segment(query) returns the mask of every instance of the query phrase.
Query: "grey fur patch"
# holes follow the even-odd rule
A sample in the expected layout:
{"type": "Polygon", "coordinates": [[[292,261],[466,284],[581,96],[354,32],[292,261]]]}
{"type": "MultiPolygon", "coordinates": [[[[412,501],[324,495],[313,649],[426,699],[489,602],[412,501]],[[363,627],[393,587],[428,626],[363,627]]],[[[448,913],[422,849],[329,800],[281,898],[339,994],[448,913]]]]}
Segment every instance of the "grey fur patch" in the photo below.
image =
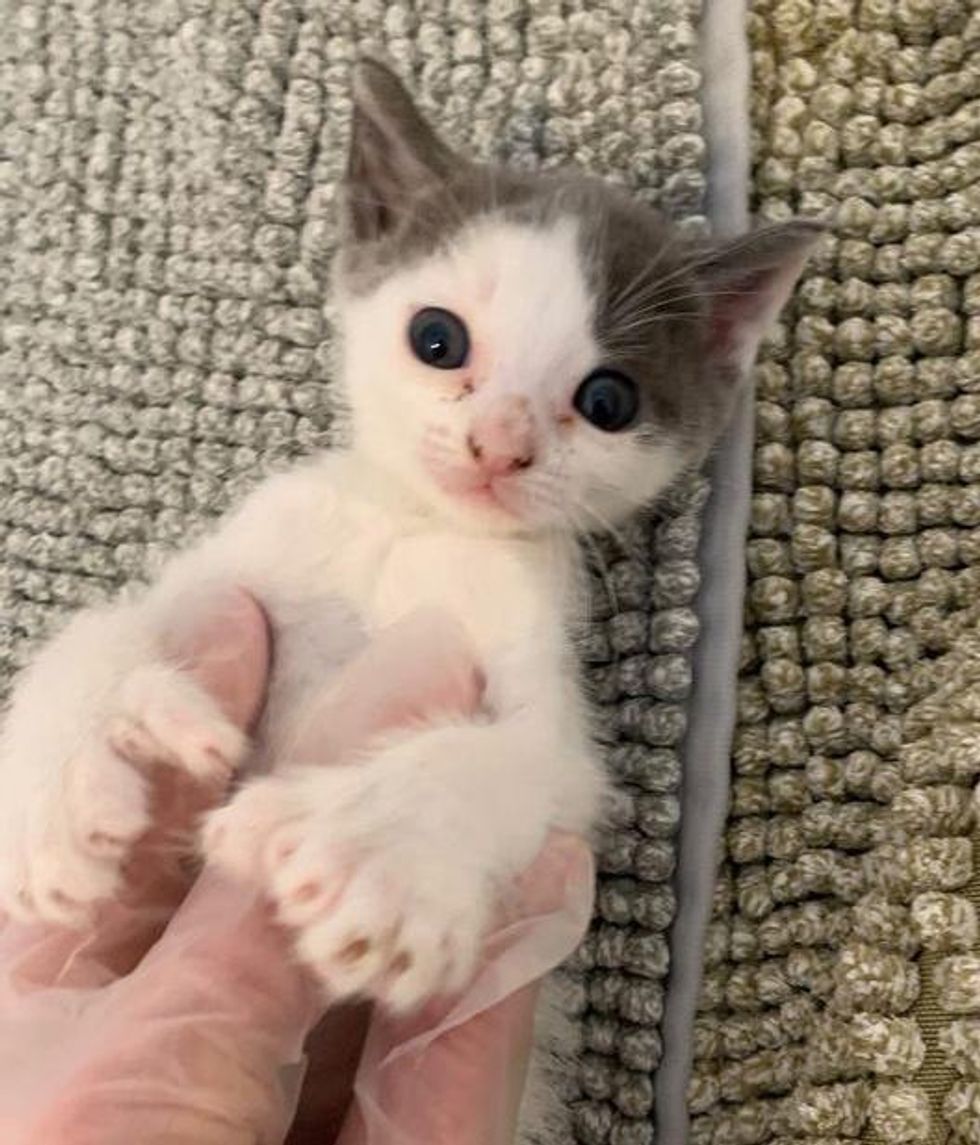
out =
{"type": "Polygon", "coordinates": [[[641,428],[653,445],[667,438],[679,443],[691,462],[700,459],[726,424],[746,362],[735,350],[734,328],[752,321],[787,278],[790,286],[821,227],[801,220],[768,227],[719,246],[689,236],[662,215],[601,180],[575,172],[528,173],[472,161],[451,151],[423,119],[402,84],[385,66],[372,60],[359,68],[345,198],[345,237],[338,267],[340,285],[349,295],[370,292],[395,270],[446,248],[463,229],[483,216],[543,228],[568,217],[577,223],[584,269],[595,295],[595,334],[608,366],[634,379],[642,394],[641,428]]]}
{"type": "Polygon", "coordinates": [[[360,64],[355,74],[351,137],[345,183],[345,239],[353,246],[380,242],[398,230],[401,215],[421,192],[450,178],[456,165],[455,156],[423,119],[407,91],[393,72],[380,62],[368,59],[360,64]]]}

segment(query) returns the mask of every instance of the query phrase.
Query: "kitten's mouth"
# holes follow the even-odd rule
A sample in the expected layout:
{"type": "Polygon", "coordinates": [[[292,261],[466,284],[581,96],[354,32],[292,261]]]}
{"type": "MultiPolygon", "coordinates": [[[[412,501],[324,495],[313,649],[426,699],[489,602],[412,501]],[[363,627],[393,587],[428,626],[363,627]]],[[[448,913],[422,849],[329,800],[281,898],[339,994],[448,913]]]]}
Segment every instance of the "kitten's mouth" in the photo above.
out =
{"type": "Polygon", "coordinates": [[[438,488],[458,502],[474,508],[480,508],[504,514],[511,518],[519,517],[519,511],[515,503],[513,479],[505,476],[492,477],[477,470],[458,468],[450,469],[429,465],[430,473],[438,488]]]}
{"type": "Polygon", "coordinates": [[[501,498],[492,479],[481,484],[455,493],[457,497],[472,504],[481,505],[498,509],[513,515],[513,511],[501,498]]]}

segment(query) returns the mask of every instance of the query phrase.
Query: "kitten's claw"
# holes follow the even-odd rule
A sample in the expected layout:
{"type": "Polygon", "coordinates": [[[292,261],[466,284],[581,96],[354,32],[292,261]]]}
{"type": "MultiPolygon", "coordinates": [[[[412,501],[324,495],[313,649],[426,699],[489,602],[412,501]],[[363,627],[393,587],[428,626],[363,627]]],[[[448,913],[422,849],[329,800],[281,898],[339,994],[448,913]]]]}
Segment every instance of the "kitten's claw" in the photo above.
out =
{"type": "Polygon", "coordinates": [[[296,931],[296,950],[301,960],[316,974],[331,997],[370,996],[396,1011],[411,1011],[431,997],[460,990],[473,974],[490,906],[489,882],[437,833],[422,828],[407,806],[393,820],[391,802],[384,797],[382,775],[377,794],[366,789],[377,779],[371,767],[343,767],[262,780],[250,784],[229,805],[212,815],[203,835],[208,857],[239,875],[257,879],[272,900],[281,921],[296,931]]]}
{"type": "Polygon", "coordinates": [[[129,850],[151,825],[145,771],[154,766],[177,767],[204,782],[225,778],[244,756],[246,737],[225,718],[217,704],[187,675],[163,665],[139,669],[124,682],[110,710],[83,742],[58,768],[39,769],[12,744],[3,745],[0,767],[17,787],[0,809],[0,910],[20,920],[38,919],[69,925],[85,925],[95,904],[116,895],[122,884],[122,867],[129,850]]]}

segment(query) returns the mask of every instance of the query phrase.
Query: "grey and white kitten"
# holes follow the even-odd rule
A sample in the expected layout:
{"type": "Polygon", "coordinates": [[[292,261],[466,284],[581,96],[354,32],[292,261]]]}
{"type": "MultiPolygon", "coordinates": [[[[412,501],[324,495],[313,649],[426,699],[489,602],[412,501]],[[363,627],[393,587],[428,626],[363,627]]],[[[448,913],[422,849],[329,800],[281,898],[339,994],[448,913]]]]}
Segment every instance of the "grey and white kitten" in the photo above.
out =
{"type": "Polygon", "coordinates": [[[166,636],[183,604],[205,584],[243,584],[265,605],[277,640],[279,675],[260,740],[273,773],[244,783],[204,836],[218,862],[255,873],[297,931],[297,950],[337,994],[367,994],[401,1010],[468,979],[499,886],[527,865],[552,827],[589,832],[604,788],[569,647],[568,629],[583,608],[576,536],[614,524],[655,497],[679,472],[701,460],[722,427],[762,336],[789,294],[818,229],[800,221],[765,228],[720,247],[691,239],[620,190],[574,173],[528,174],[476,163],[455,153],[431,131],[392,72],[368,62],[358,69],[336,294],[343,344],[341,382],[350,413],[350,442],[265,482],[203,540],[175,557],[151,588],[74,619],[19,679],[0,740],[0,905],[15,915],[70,919],[117,889],[126,845],[148,827],[143,782],[118,751],[120,727],[137,730],[142,744],[197,775],[242,762],[252,748],[211,701],[166,655],[166,636]],[[493,720],[449,721],[391,739],[356,765],[275,771],[287,759],[291,711],[320,676],[340,612],[367,635],[426,605],[448,611],[465,629],[485,672],[493,720]],[[345,887],[326,912],[310,905],[309,885],[336,886],[345,887]],[[285,823],[293,845],[269,862],[285,823]]]}

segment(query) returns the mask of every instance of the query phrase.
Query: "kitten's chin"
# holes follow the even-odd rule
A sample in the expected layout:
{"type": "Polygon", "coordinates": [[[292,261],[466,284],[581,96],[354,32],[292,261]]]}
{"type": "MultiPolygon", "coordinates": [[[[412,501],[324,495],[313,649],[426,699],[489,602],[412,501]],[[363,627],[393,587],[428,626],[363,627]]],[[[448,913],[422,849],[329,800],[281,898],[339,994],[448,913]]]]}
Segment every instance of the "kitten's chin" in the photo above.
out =
{"type": "Polygon", "coordinates": [[[371,486],[396,502],[403,504],[406,511],[434,517],[462,531],[508,536],[527,536],[565,530],[555,520],[543,520],[524,491],[519,480],[503,478],[488,482],[469,472],[411,460],[401,455],[383,455],[364,449],[362,444],[356,442],[353,451],[369,469],[371,486]]]}
{"type": "Polygon", "coordinates": [[[442,515],[464,529],[490,532],[500,534],[528,534],[538,531],[538,526],[525,516],[517,498],[507,496],[490,485],[486,485],[457,491],[449,491],[439,486],[435,486],[435,500],[442,515]]]}
{"type": "Polygon", "coordinates": [[[511,478],[486,479],[468,471],[443,470],[439,467],[426,467],[423,479],[428,486],[431,498],[438,512],[461,528],[507,535],[540,532],[541,524],[532,519],[526,497],[518,482],[511,478]]]}

